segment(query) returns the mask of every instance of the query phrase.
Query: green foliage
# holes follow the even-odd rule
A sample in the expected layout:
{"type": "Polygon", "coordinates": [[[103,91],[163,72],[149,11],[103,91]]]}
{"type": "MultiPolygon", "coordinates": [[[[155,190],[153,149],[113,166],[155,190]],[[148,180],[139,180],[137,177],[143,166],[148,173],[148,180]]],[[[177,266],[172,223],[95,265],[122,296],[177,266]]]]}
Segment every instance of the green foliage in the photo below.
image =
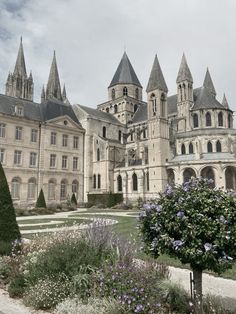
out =
{"type": "Polygon", "coordinates": [[[112,207],[119,203],[121,203],[123,200],[123,194],[119,193],[115,193],[109,192],[111,193],[95,194],[88,194],[88,203],[95,205],[101,204],[107,207],[112,207]]]}
{"type": "Polygon", "coordinates": [[[36,208],[47,208],[46,204],[43,190],[41,188],[36,204],[36,208]]]}
{"type": "Polygon", "coordinates": [[[14,208],[8,185],[4,171],[0,162],[0,254],[10,254],[12,247],[12,242],[13,242],[21,237],[18,225],[16,221],[16,217],[14,208]]]}
{"type": "Polygon", "coordinates": [[[10,283],[8,287],[8,292],[11,298],[12,297],[22,297],[25,290],[26,285],[24,276],[22,275],[24,274],[19,274],[18,276],[13,279],[10,283]]]}
{"type": "Polygon", "coordinates": [[[232,267],[233,260],[236,258],[236,249],[235,245],[236,239],[236,198],[231,194],[219,189],[211,189],[212,180],[202,179],[192,179],[181,186],[167,187],[164,193],[161,193],[159,198],[152,202],[143,205],[143,211],[140,216],[140,227],[145,245],[145,249],[148,254],[158,257],[160,253],[165,253],[173,257],[179,258],[182,263],[189,263],[192,269],[201,270],[208,269],[220,273],[226,269],[232,267]]]}
{"type": "Polygon", "coordinates": [[[226,307],[230,307],[230,302],[229,300],[225,300],[224,303],[226,304],[223,304],[223,300],[222,298],[210,295],[206,295],[203,300],[203,305],[204,313],[213,314],[235,314],[236,312],[236,308],[232,306],[232,309],[226,309],[225,305],[227,304],[228,306],[226,307]]]}
{"type": "Polygon", "coordinates": [[[77,205],[77,200],[75,194],[73,193],[71,197],[71,204],[76,205],[77,205]]]}

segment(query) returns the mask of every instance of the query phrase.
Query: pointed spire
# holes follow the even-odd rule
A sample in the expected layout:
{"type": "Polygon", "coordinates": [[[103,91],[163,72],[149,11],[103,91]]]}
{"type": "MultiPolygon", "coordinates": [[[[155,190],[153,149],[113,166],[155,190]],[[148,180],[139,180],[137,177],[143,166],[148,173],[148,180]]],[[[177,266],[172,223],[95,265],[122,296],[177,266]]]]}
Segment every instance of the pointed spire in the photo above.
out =
{"type": "Polygon", "coordinates": [[[50,70],[46,91],[46,98],[57,98],[58,100],[62,100],[61,89],[60,82],[57,65],[56,59],[55,50],[54,51],[53,58],[50,70]]]}
{"type": "Polygon", "coordinates": [[[222,104],[225,108],[229,109],[229,105],[225,95],[225,94],[224,92],[223,101],[222,99],[222,104]]]}
{"type": "Polygon", "coordinates": [[[192,83],[193,83],[193,79],[189,68],[187,62],[186,58],[184,52],[182,58],[181,63],[178,74],[176,81],[178,83],[182,82],[183,81],[188,81],[192,83]]]}
{"type": "Polygon", "coordinates": [[[31,81],[33,81],[32,71],[30,71],[30,74],[28,79],[31,81]]]}
{"type": "Polygon", "coordinates": [[[146,90],[146,92],[150,92],[156,89],[163,90],[161,91],[168,92],[168,89],[163,75],[158,59],[156,54],[155,57],[151,72],[146,90]]]}
{"type": "Polygon", "coordinates": [[[132,84],[142,87],[133,68],[129,59],[125,51],[124,53],[118,67],[112,80],[109,86],[109,87],[113,86],[117,84],[132,84]]]}
{"type": "Polygon", "coordinates": [[[63,85],[62,96],[62,97],[64,101],[67,97],[66,92],[65,84],[63,85]]]}
{"type": "Polygon", "coordinates": [[[20,44],[18,52],[17,58],[13,75],[18,75],[22,77],[27,77],[25,62],[23,47],[22,41],[22,37],[21,36],[20,44]]]}
{"type": "Polygon", "coordinates": [[[216,93],[212,79],[208,68],[207,69],[204,80],[203,86],[211,92],[214,96],[215,98],[216,94],[216,93]]]}
{"type": "Polygon", "coordinates": [[[44,85],[43,85],[41,93],[41,102],[44,102],[46,98],[45,94],[45,90],[44,85]]]}

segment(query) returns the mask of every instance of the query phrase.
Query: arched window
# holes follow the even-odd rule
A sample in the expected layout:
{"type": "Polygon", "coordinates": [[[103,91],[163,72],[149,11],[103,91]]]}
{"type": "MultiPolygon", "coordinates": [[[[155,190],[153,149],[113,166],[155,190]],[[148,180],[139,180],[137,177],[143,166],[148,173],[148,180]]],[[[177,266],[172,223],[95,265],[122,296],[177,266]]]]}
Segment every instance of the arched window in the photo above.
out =
{"type": "Polygon", "coordinates": [[[182,101],[183,100],[182,95],[182,89],[181,85],[178,86],[179,92],[179,97],[180,95],[179,100],[182,101]]]}
{"type": "Polygon", "coordinates": [[[229,128],[233,127],[231,125],[231,114],[228,114],[228,128],[229,128]]]}
{"type": "Polygon", "coordinates": [[[214,172],[212,168],[210,167],[206,167],[201,171],[201,175],[203,178],[207,178],[209,181],[209,179],[213,180],[213,183],[209,185],[213,188],[215,187],[215,182],[214,184],[215,179],[214,172]]]}
{"type": "Polygon", "coordinates": [[[98,174],[98,178],[97,187],[99,190],[101,187],[101,176],[102,175],[98,174]]]}
{"type": "Polygon", "coordinates": [[[61,200],[62,200],[66,199],[67,193],[67,182],[66,180],[62,180],[61,182],[60,189],[60,196],[61,200]]]}
{"type": "Polygon", "coordinates": [[[103,126],[102,133],[104,138],[106,138],[106,128],[107,127],[103,126]]]}
{"type": "Polygon", "coordinates": [[[138,105],[136,103],[134,106],[134,113],[137,111],[138,107],[138,105]]]}
{"type": "Polygon", "coordinates": [[[72,193],[76,194],[74,195],[77,196],[78,194],[78,181],[77,180],[73,180],[72,183],[72,193]]]}
{"type": "Polygon", "coordinates": [[[109,108],[107,106],[106,111],[108,114],[109,112],[109,108]]]}
{"type": "Polygon", "coordinates": [[[183,96],[183,100],[186,100],[186,87],[184,83],[183,85],[183,90],[182,88],[183,96]]]}
{"type": "Polygon", "coordinates": [[[30,178],[28,182],[28,199],[35,199],[36,187],[36,179],[34,178],[30,178]]]}
{"type": "Polygon", "coordinates": [[[199,127],[198,116],[198,115],[196,112],[193,116],[193,127],[195,128],[199,127]]]}
{"type": "Polygon", "coordinates": [[[225,171],[225,183],[226,189],[234,190],[235,192],[236,188],[236,168],[234,167],[227,167],[225,171]]]}
{"type": "Polygon", "coordinates": [[[196,175],[195,171],[191,168],[186,168],[183,173],[183,182],[187,182],[191,180],[190,179],[193,177],[196,177],[196,175]]]}
{"type": "Polygon", "coordinates": [[[122,192],[122,179],[121,175],[118,175],[117,180],[117,190],[120,192],[122,192]]]}
{"type": "Polygon", "coordinates": [[[118,139],[121,143],[122,136],[122,134],[121,130],[119,130],[118,135],[118,139]]]}
{"type": "Polygon", "coordinates": [[[124,87],[123,90],[123,96],[128,96],[128,92],[127,87],[124,87]]]}
{"type": "Polygon", "coordinates": [[[216,152],[221,152],[222,150],[221,142],[218,140],[216,143],[216,152]]]}
{"type": "Polygon", "coordinates": [[[146,188],[148,192],[150,188],[149,177],[149,173],[147,170],[146,177],[146,188]]]}
{"type": "Polygon", "coordinates": [[[209,141],[207,144],[207,151],[208,153],[212,153],[213,149],[212,147],[212,143],[209,141]]]}
{"type": "Polygon", "coordinates": [[[210,112],[207,112],[205,118],[206,116],[206,126],[211,126],[211,116],[210,112]]]}
{"type": "Polygon", "coordinates": [[[48,183],[48,199],[51,200],[55,200],[55,195],[56,185],[56,181],[54,179],[50,179],[48,183]]]}
{"type": "Polygon", "coordinates": [[[155,94],[152,94],[151,97],[152,107],[153,115],[155,116],[156,115],[157,107],[155,94]]]}
{"type": "Polygon", "coordinates": [[[143,129],[143,138],[146,139],[146,129],[143,129]]]}
{"type": "Polygon", "coordinates": [[[193,146],[192,142],[190,142],[189,147],[189,154],[193,154],[194,153],[193,146]]]}
{"type": "Polygon", "coordinates": [[[181,154],[184,155],[186,154],[186,149],[184,144],[182,144],[181,147],[181,154]]]}
{"type": "Polygon", "coordinates": [[[98,147],[97,152],[97,161],[100,161],[100,149],[98,147]]]}
{"type": "Polygon", "coordinates": [[[112,92],[112,100],[116,99],[115,98],[115,89],[113,87],[112,92]]]}
{"type": "Polygon", "coordinates": [[[19,199],[20,197],[20,186],[21,182],[20,178],[13,178],[11,184],[11,194],[13,199],[19,199]]]}
{"type": "Polygon", "coordinates": [[[136,88],[135,93],[135,97],[138,101],[139,97],[139,90],[140,89],[136,88]]]}
{"type": "Polygon", "coordinates": [[[138,182],[136,173],[133,173],[132,178],[132,183],[133,191],[138,191],[138,182]]]}
{"type": "Polygon", "coordinates": [[[114,106],[114,113],[117,113],[118,112],[118,108],[117,104],[115,105],[114,106]]]}
{"type": "Polygon", "coordinates": [[[165,108],[166,110],[165,105],[165,95],[162,93],[160,101],[161,103],[161,109],[160,107],[161,113],[160,111],[161,117],[165,117],[165,108]]]}
{"type": "Polygon", "coordinates": [[[96,189],[96,174],[94,174],[93,177],[93,188],[96,189]]]}
{"type": "Polygon", "coordinates": [[[223,115],[221,111],[218,115],[218,126],[223,126],[223,115]]]}
{"type": "Polygon", "coordinates": [[[133,141],[133,133],[132,130],[130,136],[131,134],[131,136],[130,140],[133,141]]]}

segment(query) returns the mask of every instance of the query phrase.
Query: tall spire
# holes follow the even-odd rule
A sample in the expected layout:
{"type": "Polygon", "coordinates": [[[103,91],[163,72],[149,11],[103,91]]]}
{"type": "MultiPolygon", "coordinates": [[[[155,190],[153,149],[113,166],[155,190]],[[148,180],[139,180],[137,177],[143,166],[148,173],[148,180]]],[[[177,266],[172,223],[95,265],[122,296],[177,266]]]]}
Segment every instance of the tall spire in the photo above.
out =
{"type": "Polygon", "coordinates": [[[182,82],[183,81],[188,81],[192,83],[193,83],[193,79],[187,63],[187,62],[184,52],[182,58],[181,63],[178,74],[176,81],[178,83],[182,82]]]}
{"type": "Polygon", "coordinates": [[[58,100],[62,100],[61,89],[60,82],[57,65],[55,52],[54,50],[53,58],[50,70],[50,72],[46,89],[46,99],[53,98],[57,98],[58,100]]]}
{"type": "Polygon", "coordinates": [[[62,96],[62,97],[64,101],[67,97],[66,93],[66,89],[65,84],[63,85],[62,96]]]}
{"type": "Polygon", "coordinates": [[[225,108],[229,109],[229,105],[225,95],[225,92],[223,96],[222,104],[225,108]]]}
{"type": "Polygon", "coordinates": [[[215,96],[216,96],[216,93],[212,79],[208,68],[207,69],[204,80],[203,86],[207,89],[215,96]]]}
{"type": "Polygon", "coordinates": [[[155,57],[151,72],[148,83],[146,91],[149,92],[150,92],[156,89],[159,89],[165,92],[168,92],[168,89],[163,75],[158,59],[156,54],[155,57]]]}
{"type": "Polygon", "coordinates": [[[112,80],[109,86],[109,87],[113,86],[117,84],[133,84],[139,86],[137,87],[142,87],[133,68],[129,59],[125,51],[124,53],[118,67],[112,80]]]}
{"type": "Polygon", "coordinates": [[[14,75],[18,75],[23,77],[27,77],[25,62],[23,46],[22,41],[22,36],[20,40],[20,44],[19,48],[16,62],[15,67],[13,74],[14,75]]]}
{"type": "Polygon", "coordinates": [[[45,95],[45,90],[44,85],[43,85],[41,93],[41,103],[45,101],[46,96],[45,95]]]}

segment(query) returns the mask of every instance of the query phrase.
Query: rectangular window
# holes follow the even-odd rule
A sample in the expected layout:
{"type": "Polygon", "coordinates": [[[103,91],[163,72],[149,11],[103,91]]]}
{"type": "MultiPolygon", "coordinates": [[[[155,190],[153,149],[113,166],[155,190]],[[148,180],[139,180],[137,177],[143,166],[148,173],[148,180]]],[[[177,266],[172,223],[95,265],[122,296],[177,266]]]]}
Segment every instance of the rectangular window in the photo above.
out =
{"type": "Polygon", "coordinates": [[[78,168],[78,157],[73,157],[73,170],[77,170],[78,168]]]}
{"type": "Polygon", "coordinates": [[[0,123],[0,137],[5,138],[5,131],[6,125],[2,123],[0,123]]]}
{"type": "Polygon", "coordinates": [[[36,129],[31,129],[31,142],[37,142],[37,140],[38,130],[36,129]]]}
{"type": "Polygon", "coordinates": [[[54,154],[50,154],[50,167],[55,168],[56,166],[56,155],[54,154]]]}
{"type": "Polygon", "coordinates": [[[68,145],[68,135],[63,134],[62,137],[62,145],[63,147],[67,147],[68,145]]]}
{"type": "Polygon", "coordinates": [[[98,179],[97,188],[100,189],[101,187],[101,176],[102,175],[98,174],[98,179]]]}
{"type": "Polygon", "coordinates": [[[22,140],[22,136],[23,128],[18,126],[16,126],[15,139],[18,140],[22,140]]]}
{"type": "Polygon", "coordinates": [[[14,164],[16,165],[20,165],[21,163],[21,158],[22,152],[17,150],[15,150],[14,155],[14,164]]]}
{"type": "Polygon", "coordinates": [[[31,152],[30,155],[30,166],[33,166],[31,167],[36,166],[36,162],[37,154],[33,152],[31,152]]]}
{"type": "Polygon", "coordinates": [[[78,149],[79,143],[79,138],[76,136],[74,136],[73,141],[73,147],[74,149],[78,149]]]}
{"type": "Polygon", "coordinates": [[[5,150],[4,149],[0,149],[0,162],[3,163],[4,161],[4,154],[5,150]]]}
{"type": "Polygon", "coordinates": [[[62,156],[62,169],[67,169],[67,156],[62,156]]]}
{"type": "Polygon", "coordinates": [[[56,132],[51,132],[51,145],[56,145],[56,132]]]}

